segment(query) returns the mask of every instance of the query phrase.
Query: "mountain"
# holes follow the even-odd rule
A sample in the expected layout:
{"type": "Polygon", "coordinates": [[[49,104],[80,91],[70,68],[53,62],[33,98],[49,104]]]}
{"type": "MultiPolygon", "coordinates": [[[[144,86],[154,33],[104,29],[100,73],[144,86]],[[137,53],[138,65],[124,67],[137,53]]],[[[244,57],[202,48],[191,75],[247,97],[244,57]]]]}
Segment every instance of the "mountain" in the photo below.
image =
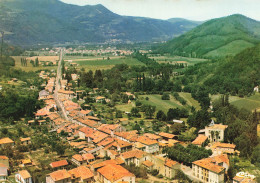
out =
{"type": "Polygon", "coordinates": [[[234,55],[245,49],[253,46],[260,41],[260,22],[238,14],[230,16],[211,20],[204,23],[198,26],[192,30],[159,46],[157,49],[158,52],[166,53],[170,53],[184,56],[201,57],[220,57],[230,55],[234,55]]]}
{"type": "Polygon", "coordinates": [[[201,21],[197,21],[189,20],[181,18],[173,18],[166,20],[168,21],[175,25],[176,26],[178,26],[184,28],[188,30],[192,29],[205,22],[201,21]]]}
{"type": "Polygon", "coordinates": [[[192,28],[190,27],[175,26],[182,23],[171,23],[170,21],[139,17],[121,16],[110,11],[101,5],[89,6],[79,6],[67,4],[57,0],[0,0],[0,7],[0,30],[3,30],[8,33],[4,39],[14,44],[25,45],[47,43],[83,42],[101,42],[117,40],[124,41],[149,41],[156,40],[158,41],[167,40],[188,31],[192,28]]]}
{"type": "Polygon", "coordinates": [[[216,61],[212,61],[195,65],[195,66],[188,68],[185,72],[185,78],[189,78],[188,83],[184,89],[194,88],[198,88],[199,86],[207,88],[205,89],[212,94],[220,93],[225,94],[230,93],[228,94],[234,95],[245,96],[252,93],[254,87],[260,85],[260,74],[259,70],[260,66],[260,44],[257,44],[256,46],[246,49],[232,57],[221,58],[216,61]]]}

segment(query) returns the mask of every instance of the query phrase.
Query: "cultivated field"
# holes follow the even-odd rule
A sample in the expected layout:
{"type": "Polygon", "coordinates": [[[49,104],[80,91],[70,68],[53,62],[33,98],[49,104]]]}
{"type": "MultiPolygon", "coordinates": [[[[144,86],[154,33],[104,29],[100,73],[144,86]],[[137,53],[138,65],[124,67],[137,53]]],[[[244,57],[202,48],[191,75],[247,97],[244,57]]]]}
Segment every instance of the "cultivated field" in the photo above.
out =
{"type": "MultiPolygon", "coordinates": [[[[239,108],[243,108],[248,110],[251,111],[255,110],[255,108],[258,112],[260,109],[260,93],[256,93],[255,95],[248,97],[242,98],[235,96],[229,96],[229,102],[233,105],[239,108]]],[[[211,96],[211,97],[213,101],[219,98],[221,96],[219,95],[215,95],[211,96]]]]}
{"type": "Polygon", "coordinates": [[[151,57],[149,58],[154,59],[159,63],[168,63],[172,64],[181,63],[191,65],[193,65],[201,62],[208,61],[207,59],[191,58],[186,57],[174,56],[160,56],[156,57],[151,57]]]}
{"type": "Polygon", "coordinates": [[[124,57],[123,58],[119,57],[114,57],[116,58],[110,57],[110,60],[107,60],[105,57],[104,61],[102,56],[102,58],[88,59],[82,59],[78,60],[78,58],[74,60],[73,59],[73,63],[77,63],[78,64],[82,67],[83,67],[87,70],[107,69],[109,69],[113,67],[118,64],[126,64],[130,66],[137,65],[144,65],[144,64],[136,59],[132,58],[128,58],[124,57]]]}
{"type": "MultiPolygon", "coordinates": [[[[11,57],[15,59],[15,69],[21,69],[27,72],[31,71],[35,72],[34,71],[42,70],[46,70],[46,69],[50,70],[54,69],[55,71],[57,68],[57,66],[43,66],[33,67],[29,60],[27,62],[27,66],[22,66],[21,63],[21,58],[25,58],[26,57],[16,56],[11,57]]],[[[44,59],[46,58],[43,58],[46,56],[41,56],[42,57],[38,57],[40,61],[40,59],[44,59]]],[[[46,55],[47,58],[46,59],[49,58],[51,57],[49,56],[47,56],[46,55]]]]}

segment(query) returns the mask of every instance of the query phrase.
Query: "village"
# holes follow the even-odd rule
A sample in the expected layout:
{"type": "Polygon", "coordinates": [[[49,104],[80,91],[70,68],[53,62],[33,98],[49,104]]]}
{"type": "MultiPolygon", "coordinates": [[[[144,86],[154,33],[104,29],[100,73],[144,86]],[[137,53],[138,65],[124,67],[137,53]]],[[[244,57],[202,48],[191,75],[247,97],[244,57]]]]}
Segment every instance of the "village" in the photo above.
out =
{"type": "MultiPolygon", "coordinates": [[[[72,86],[61,74],[60,60],[57,73],[41,71],[39,77],[43,78],[48,80],[44,90],[39,92],[39,100],[44,101],[45,106],[35,113],[35,119],[29,120],[27,125],[47,126],[49,133],[57,134],[63,143],[68,143],[71,148],[75,150],[70,158],[61,156],[59,160],[51,162],[49,165],[53,172],[46,174],[46,183],[94,182],[107,183],[135,183],[139,180],[135,174],[127,169],[126,166],[143,167],[148,173],[148,182],[154,182],[158,181],[167,182],[173,182],[175,177],[181,170],[192,182],[208,182],[221,183],[226,182],[224,178],[230,166],[229,157],[240,153],[234,144],[223,143],[228,125],[219,124],[215,124],[213,120],[210,124],[198,132],[197,138],[191,142],[183,142],[178,139],[178,135],[164,132],[154,133],[145,133],[141,134],[136,130],[128,130],[118,122],[116,123],[108,123],[103,119],[98,117],[88,104],[82,106],[77,103],[83,93],[81,90],[73,91],[72,86]],[[173,147],[179,145],[186,147],[192,146],[202,147],[212,152],[211,157],[200,159],[195,161],[189,166],[171,159],[167,157],[166,148],[173,147]],[[72,164],[74,168],[70,169],[72,164]]],[[[21,164],[23,165],[15,175],[16,182],[33,182],[32,175],[25,167],[28,166],[35,166],[35,159],[25,158],[21,164]]],[[[5,156],[0,156],[0,169],[1,171],[0,180],[6,180],[9,175],[9,157],[5,156]]],[[[239,172],[233,179],[233,183],[252,182],[256,182],[254,175],[251,175],[246,172],[239,172]]],[[[7,137],[0,139],[1,148],[15,146],[18,143],[7,137]]],[[[95,103],[109,102],[109,100],[98,94],[98,88],[94,88],[91,92],[95,97],[95,103]]],[[[20,137],[20,143],[25,146],[31,144],[31,137],[20,137]]],[[[125,94],[129,97],[130,102],[136,96],[127,91],[125,94]]],[[[76,74],[71,74],[72,79],[76,82],[78,78],[76,74]]],[[[183,123],[179,120],[174,120],[175,123],[183,123]]]]}

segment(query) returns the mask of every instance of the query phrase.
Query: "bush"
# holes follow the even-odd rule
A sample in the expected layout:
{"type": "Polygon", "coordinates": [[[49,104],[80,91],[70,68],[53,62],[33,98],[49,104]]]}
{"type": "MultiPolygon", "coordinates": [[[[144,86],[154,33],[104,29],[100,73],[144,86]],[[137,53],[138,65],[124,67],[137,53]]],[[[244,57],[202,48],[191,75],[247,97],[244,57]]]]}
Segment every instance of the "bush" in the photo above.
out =
{"type": "Polygon", "coordinates": [[[163,178],[163,176],[164,175],[160,174],[156,177],[161,178],[163,178]]]}
{"type": "Polygon", "coordinates": [[[170,98],[169,94],[165,93],[164,92],[161,98],[163,100],[170,100],[170,98]]]}
{"type": "Polygon", "coordinates": [[[159,170],[155,169],[154,169],[151,171],[151,175],[156,176],[159,174],[159,170]]]}

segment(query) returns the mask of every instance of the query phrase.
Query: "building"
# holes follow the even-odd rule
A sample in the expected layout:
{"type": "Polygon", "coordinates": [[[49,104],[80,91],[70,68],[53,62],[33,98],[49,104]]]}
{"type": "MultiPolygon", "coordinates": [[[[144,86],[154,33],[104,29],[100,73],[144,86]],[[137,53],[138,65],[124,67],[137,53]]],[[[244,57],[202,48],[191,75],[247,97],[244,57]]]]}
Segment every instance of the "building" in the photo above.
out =
{"type": "Polygon", "coordinates": [[[29,137],[25,138],[20,138],[21,143],[22,145],[26,145],[31,144],[31,138],[29,137]]]}
{"type": "Polygon", "coordinates": [[[125,164],[130,165],[130,163],[134,163],[136,166],[140,166],[142,163],[143,162],[150,159],[150,158],[147,153],[137,149],[134,150],[126,152],[120,154],[120,157],[124,160],[125,164]]]}
{"type": "Polygon", "coordinates": [[[180,169],[180,164],[178,162],[168,159],[166,159],[164,166],[164,176],[171,179],[172,178],[174,178],[176,174],[176,170],[179,169],[180,169]]]}
{"type": "Polygon", "coordinates": [[[159,145],[157,141],[155,140],[151,140],[150,138],[143,136],[141,136],[136,140],[145,146],[145,152],[150,153],[155,153],[159,151],[159,145]]]}
{"type": "Polygon", "coordinates": [[[233,183],[257,183],[256,179],[255,181],[255,176],[253,175],[248,174],[250,173],[242,172],[238,172],[234,178],[233,179],[233,183]]]}
{"type": "Polygon", "coordinates": [[[214,160],[210,158],[205,158],[207,159],[203,159],[193,162],[192,165],[192,175],[198,179],[202,182],[209,183],[224,183],[224,180],[225,168],[219,165],[217,164],[219,163],[214,162],[214,160]]]}
{"type": "Polygon", "coordinates": [[[131,173],[126,169],[119,165],[114,164],[110,164],[98,169],[98,180],[102,183],[117,183],[122,182],[135,183],[135,175],[131,173]]]}
{"type": "Polygon", "coordinates": [[[9,158],[6,156],[0,156],[0,164],[2,164],[6,166],[8,169],[9,167],[9,158]]]}
{"type": "Polygon", "coordinates": [[[56,169],[58,169],[66,167],[68,164],[67,160],[61,160],[59,161],[58,161],[50,163],[51,168],[56,169]]]}
{"type": "Polygon", "coordinates": [[[164,140],[175,139],[177,136],[169,133],[161,132],[157,135],[161,136],[164,140]]]}
{"type": "Polygon", "coordinates": [[[153,169],[154,165],[154,163],[148,160],[147,160],[143,162],[142,161],[142,165],[148,170],[151,171],[153,169]]]}
{"type": "Polygon", "coordinates": [[[46,183],[72,183],[71,176],[67,170],[63,169],[64,170],[59,170],[51,173],[46,176],[46,183]]]}
{"type": "Polygon", "coordinates": [[[47,90],[43,90],[39,92],[39,100],[43,100],[47,99],[48,95],[49,97],[49,92],[45,91],[47,90]]]}
{"type": "Polygon", "coordinates": [[[88,168],[85,166],[80,166],[78,167],[73,169],[68,171],[68,172],[71,176],[72,183],[73,182],[81,182],[88,183],[92,183],[96,182],[94,180],[94,175],[92,171],[88,168]]]}
{"type": "Polygon", "coordinates": [[[0,183],[2,181],[6,181],[8,176],[8,166],[6,164],[0,163],[0,183]]]}
{"type": "Polygon", "coordinates": [[[26,170],[21,170],[23,171],[18,171],[18,172],[15,176],[15,178],[16,182],[21,183],[32,183],[32,177],[28,171],[26,170]]]}
{"type": "Polygon", "coordinates": [[[212,124],[214,125],[206,126],[205,129],[205,136],[207,136],[211,143],[212,142],[219,142],[224,141],[224,134],[225,130],[228,126],[227,125],[217,124],[212,124]]]}
{"type": "Polygon", "coordinates": [[[217,142],[211,146],[211,150],[212,150],[214,154],[220,154],[225,153],[230,154],[234,154],[235,152],[239,153],[240,152],[236,151],[235,150],[236,145],[227,143],[223,143],[217,142]]]}
{"type": "Polygon", "coordinates": [[[99,96],[97,97],[96,98],[96,103],[101,103],[105,101],[105,97],[99,96]]]}
{"type": "Polygon", "coordinates": [[[192,144],[202,147],[204,147],[206,144],[208,137],[203,135],[199,135],[192,143],[192,144]]]}
{"type": "Polygon", "coordinates": [[[14,146],[14,141],[7,137],[5,138],[0,139],[0,145],[2,148],[9,145],[12,146],[14,146]]]}

